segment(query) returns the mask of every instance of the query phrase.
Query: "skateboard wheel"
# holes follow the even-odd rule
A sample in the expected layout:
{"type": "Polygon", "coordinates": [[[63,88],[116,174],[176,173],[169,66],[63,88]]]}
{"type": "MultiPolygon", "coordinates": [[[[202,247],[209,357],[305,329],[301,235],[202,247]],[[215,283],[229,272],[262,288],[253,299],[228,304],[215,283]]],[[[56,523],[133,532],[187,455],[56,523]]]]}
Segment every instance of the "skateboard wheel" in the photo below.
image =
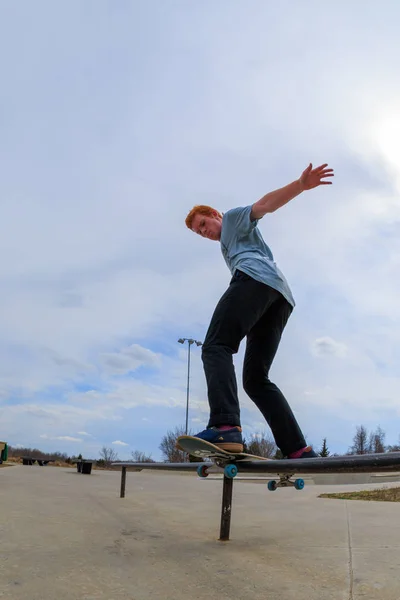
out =
{"type": "Polygon", "coordinates": [[[237,473],[238,473],[238,469],[236,465],[230,464],[231,465],[226,465],[224,469],[224,475],[228,478],[230,479],[236,477],[237,473]]]}
{"type": "Polygon", "coordinates": [[[296,490],[302,490],[304,488],[305,484],[303,479],[296,479],[294,483],[294,486],[296,490]]]}
{"type": "Polygon", "coordinates": [[[268,482],[268,490],[271,491],[276,491],[277,487],[277,482],[274,480],[268,482]]]}
{"type": "Polygon", "coordinates": [[[207,475],[209,475],[207,471],[208,467],[207,465],[200,465],[197,469],[197,473],[200,478],[204,478],[209,476],[207,475]]]}

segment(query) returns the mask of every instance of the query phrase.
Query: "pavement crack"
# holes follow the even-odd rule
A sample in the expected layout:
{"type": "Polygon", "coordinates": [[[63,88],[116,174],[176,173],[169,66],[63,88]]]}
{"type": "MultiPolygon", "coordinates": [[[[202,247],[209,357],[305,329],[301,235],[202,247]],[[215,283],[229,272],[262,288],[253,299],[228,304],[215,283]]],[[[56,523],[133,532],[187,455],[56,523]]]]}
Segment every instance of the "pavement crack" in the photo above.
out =
{"type": "Polygon", "coordinates": [[[349,593],[348,600],[353,600],[353,589],[354,581],[353,558],[352,541],[351,537],[350,518],[348,507],[348,501],[345,501],[345,505],[347,525],[348,546],[349,554],[348,568],[349,570],[349,593]]]}

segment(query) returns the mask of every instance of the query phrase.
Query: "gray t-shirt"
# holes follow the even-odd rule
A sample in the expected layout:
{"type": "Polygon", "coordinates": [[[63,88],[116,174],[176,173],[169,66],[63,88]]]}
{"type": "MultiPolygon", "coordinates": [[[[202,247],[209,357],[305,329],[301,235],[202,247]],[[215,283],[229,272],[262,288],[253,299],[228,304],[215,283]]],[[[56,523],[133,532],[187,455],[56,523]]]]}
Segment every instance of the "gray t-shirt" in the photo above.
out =
{"type": "Polygon", "coordinates": [[[222,253],[232,276],[237,268],[251,277],[279,291],[294,308],[295,302],[288,284],[284,276],[277,266],[270,249],[264,240],[257,226],[258,220],[250,221],[252,205],[245,207],[240,207],[229,210],[223,215],[220,241],[222,253]]]}

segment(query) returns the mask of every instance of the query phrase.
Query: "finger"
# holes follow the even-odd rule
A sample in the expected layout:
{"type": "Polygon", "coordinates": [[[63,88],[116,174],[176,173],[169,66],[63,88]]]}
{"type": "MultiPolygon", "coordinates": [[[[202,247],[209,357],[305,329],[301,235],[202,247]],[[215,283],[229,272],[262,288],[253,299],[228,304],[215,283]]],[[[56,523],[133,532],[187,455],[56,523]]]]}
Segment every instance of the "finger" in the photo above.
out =
{"type": "Polygon", "coordinates": [[[320,185],[332,185],[332,181],[322,181],[321,180],[320,185]]]}
{"type": "Polygon", "coordinates": [[[314,170],[314,172],[319,174],[326,171],[328,172],[332,172],[334,170],[330,168],[329,169],[325,168],[327,167],[327,164],[323,164],[318,167],[317,166],[314,170]]]}
{"type": "Polygon", "coordinates": [[[334,173],[323,173],[318,176],[322,177],[334,177],[334,173]]]}
{"type": "Polygon", "coordinates": [[[321,176],[322,173],[327,172],[333,172],[333,169],[326,169],[323,164],[319,167],[315,167],[317,168],[313,169],[312,174],[319,176],[321,176]]]}

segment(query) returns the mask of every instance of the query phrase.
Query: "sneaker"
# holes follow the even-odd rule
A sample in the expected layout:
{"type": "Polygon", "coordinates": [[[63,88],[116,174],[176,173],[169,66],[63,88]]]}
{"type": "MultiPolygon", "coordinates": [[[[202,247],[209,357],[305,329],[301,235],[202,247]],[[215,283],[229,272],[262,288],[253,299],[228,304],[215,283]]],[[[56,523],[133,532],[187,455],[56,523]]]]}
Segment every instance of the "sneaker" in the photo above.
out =
{"type": "Polygon", "coordinates": [[[241,427],[233,426],[232,428],[220,430],[219,428],[215,427],[208,428],[193,436],[211,443],[226,451],[238,453],[243,451],[244,447],[243,444],[242,431],[241,427]]]}

